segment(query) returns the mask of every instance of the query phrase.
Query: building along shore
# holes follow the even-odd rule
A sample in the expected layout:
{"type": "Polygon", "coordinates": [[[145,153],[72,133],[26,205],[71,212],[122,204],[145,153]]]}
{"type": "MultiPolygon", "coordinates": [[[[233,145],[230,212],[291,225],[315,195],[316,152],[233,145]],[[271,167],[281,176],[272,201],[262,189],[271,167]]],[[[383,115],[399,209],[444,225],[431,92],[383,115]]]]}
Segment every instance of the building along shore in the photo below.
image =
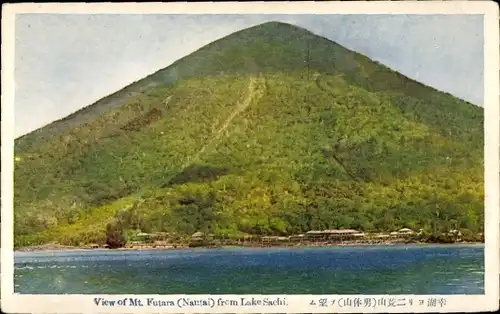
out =
{"type": "MultiPolygon", "coordinates": [[[[352,229],[340,229],[312,230],[302,234],[287,236],[267,236],[243,235],[238,237],[216,236],[198,231],[189,237],[180,237],[166,233],[147,234],[139,231],[130,242],[129,240],[117,249],[143,250],[148,249],[175,249],[199,247],[293,247],[337,246],[370,245],[384,245],[418,243],[422,244],[427,243],[484,243],[484,236],[480,234],[472,239],[463,237],[459,230],[451,230],[447,233],[436,235],[427,235],[422,230],[416,231],[406,228],[386,233],[366,233],[352,229]]],[[[19,251],[37,251],[83,249],[106,249],[110,247],[105,243],[95,243],[72,247],[53,244],[20,248],[19,251]]]]}

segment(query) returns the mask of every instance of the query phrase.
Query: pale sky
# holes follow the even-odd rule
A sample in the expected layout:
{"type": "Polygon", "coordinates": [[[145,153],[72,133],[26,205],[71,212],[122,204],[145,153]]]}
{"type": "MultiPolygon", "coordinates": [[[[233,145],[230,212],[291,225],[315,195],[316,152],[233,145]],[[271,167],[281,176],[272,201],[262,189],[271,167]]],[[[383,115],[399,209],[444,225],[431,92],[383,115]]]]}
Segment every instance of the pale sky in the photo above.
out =
{"type": "Polygon", "coordinates": [[[20,136],[63,117],[108,95],[135,81],[171,64],[178,59],[213,41],[239,30],[268,21],[283,21],[300,26],[391,67],[409,77],[478,105],[483,106],[483,15],[210,15],[158,15],[20,14],[16,18],[15,69],[15,137],[20,136]]]}

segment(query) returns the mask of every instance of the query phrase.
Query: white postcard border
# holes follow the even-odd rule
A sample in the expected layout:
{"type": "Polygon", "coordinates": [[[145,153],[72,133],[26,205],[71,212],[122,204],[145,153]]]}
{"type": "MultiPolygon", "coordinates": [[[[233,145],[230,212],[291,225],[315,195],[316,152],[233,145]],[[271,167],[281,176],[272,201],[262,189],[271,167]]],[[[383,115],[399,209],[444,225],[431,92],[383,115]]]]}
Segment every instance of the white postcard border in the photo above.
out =
{"type": "Polygon", "coordinates": [[[198,313],[202,312],[209,313],[273,313],[392,312],[468,312],[496,310],[499,305],[499,272],[500,246],[499,231],[500,227],[499,210],[499,92],[500,88],[499,71],[499,43],[498,4],[488,1],[450,1],[444,2],[430,1],[373,1],[367,2],[357,1],[353,2],[305,2],[187,3],[89,3],[11,4],[3,5],[2,26],[2,146],[1,173],[2,177],[1,192],[2,199],[1,280],[1,307],[3,312],[46,313],[94,313],[98,312],[115,313],[129,312],[140,313],[198,313]],[[484,100],[485,132],[485,295],[418,296],[414,295],[279,295],[275,296],[249,295],[167,295],[163,296],[157,295],[18,295],[13,293],[13,214],[12,210],[13,172],[13,158],[14,100],[14,16],[20,13],[112,14],[305,14],[484,14],[484,50],[485,96],[484,100]],[[148,298],[176,303],[185,298],[192,300],[205,300],[208,305],[184,307],[174,306],[158,307],[130,306],[131,300],[140,299],[146,304],[148,298]],[[250,301],[251,297],[261,301],[261,305],[245,306],[214,306],[221,300],[240,302],[242,297],[250,301]],[[116,301],[117,306],[97,307],[94,302],[95,298],[103,298],[116,301]],[[269,300],[286,299],[287,305],[267,306],[262,304],[265,298],[269,300]],[[330,306],[311,305],[312,300],[318,303],[320,299],[328,299],[330,306]],[[407,303],[403,306],[390,306],[395,302],[405,298],[407,303]],[[374,302],[380,306],[363,306],[374,302]],[[125,299],[123,307],[117,305],[125,299]],[[437,305],[433,307],[425,306],[432,303],[437,305]],[[413,305],[407,304],[411,298],[413,305]],[[360,302],[360,306],[351,305],[360,302]]]}

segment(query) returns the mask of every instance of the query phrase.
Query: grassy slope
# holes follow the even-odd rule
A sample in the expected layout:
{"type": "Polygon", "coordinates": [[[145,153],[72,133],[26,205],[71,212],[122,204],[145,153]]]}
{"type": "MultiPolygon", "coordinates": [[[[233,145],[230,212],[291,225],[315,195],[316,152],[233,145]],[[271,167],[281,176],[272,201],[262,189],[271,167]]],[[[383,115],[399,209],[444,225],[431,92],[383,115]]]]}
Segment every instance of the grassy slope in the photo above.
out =
{"type": "Polygon", "coordinates": [[[130,228],[139,228],[145,231],[174,231],[185,235],[201,229],[222,234],[246,233],[283,234],[329,227],[349,227],[367,230],[388,230],[401,226],[446,229],[456,225],[476,231],[482,228],[483,204],[482,109],[419,84],[338,45],[299,28],[279,23],[268,23],[232,35],[212,44],[81,112],[17,140],[15,182],[15,220],[16,246],[56,240],[64,244],[102,241],[105,224],[117,216],[130,228]]]}

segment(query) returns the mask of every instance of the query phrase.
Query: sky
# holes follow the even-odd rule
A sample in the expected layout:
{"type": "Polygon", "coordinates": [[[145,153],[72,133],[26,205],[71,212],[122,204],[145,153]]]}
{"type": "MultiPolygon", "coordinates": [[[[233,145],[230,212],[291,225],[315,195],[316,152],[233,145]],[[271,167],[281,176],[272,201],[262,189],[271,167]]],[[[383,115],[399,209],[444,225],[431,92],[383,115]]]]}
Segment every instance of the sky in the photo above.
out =
{"type": "Polygon", "coordinates": [[[202,15],[58,14],[20,14],[16,16],[15,39],[15,138],[70,114],[168,65],[207,44],[236,31],[268,21],[282,21],[302,27],[380,62],[418,81],[466,100],[478,106],[483,106],[484,82],[483,15],[258,15],[202,15]]]}

